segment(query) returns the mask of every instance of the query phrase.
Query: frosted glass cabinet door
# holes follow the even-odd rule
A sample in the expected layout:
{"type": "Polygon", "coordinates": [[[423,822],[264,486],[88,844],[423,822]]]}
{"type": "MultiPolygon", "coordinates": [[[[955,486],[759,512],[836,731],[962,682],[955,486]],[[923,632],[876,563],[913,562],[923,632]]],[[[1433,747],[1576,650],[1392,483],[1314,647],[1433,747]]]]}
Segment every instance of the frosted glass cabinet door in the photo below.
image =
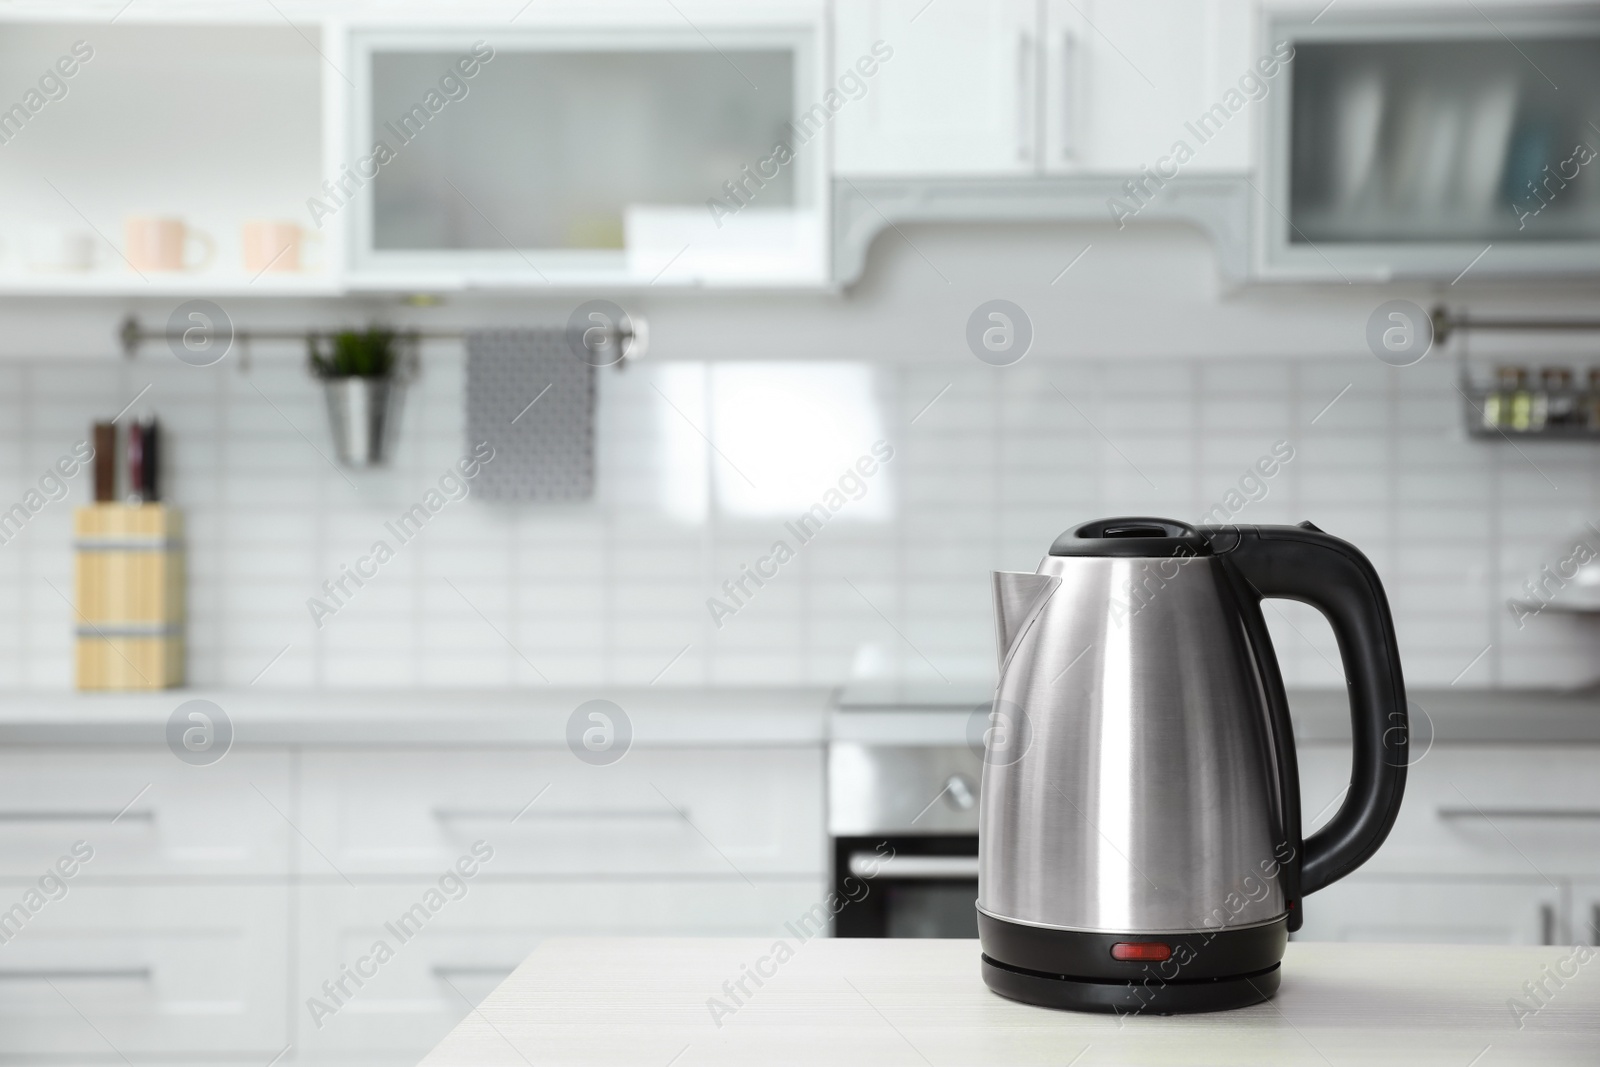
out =
{"type": "Polygon", "coordinates": [[[356,36],[357,84],[352,133],[360,171],[373,175],[357,197],[354,259],[359,271],[455,271],[497,279],[695,281],[723,277],[753,281],[820,270],[826,156],[819,117],[803,114],[812,89],[811,34],[802,30],[711,31],[709,39],[688,31],[544,32],[506,36],[376,34],[356,36]]]}
{"type": "Polygon", "coordinates": [[[1270,36],[1292,38],[1295,48],[1291,91],[1273,97],[1264,195],[1282,210],[1259,209],[1268,266],[1303,275],[1458,277],[1471,262],[1475,277],[1595,271],[1600,265],[1600,22],[1590,5],[1571,14],[1531,5],[1491,24],[1471,8],[1453,18],[1443,11],[1412,23],[1343,21],[1332,12],[1317,25],[1274,23],[1270,36]]]}
{"type": "Polygon", "coordinates": [[[865,94],[842,109],[836,123],[837,170],[844,175],[932,176],[1029,174],[1035,171],[1037,156],[1038,27],[1034,0],[852,0],[836,5],[834,62],[840,73],[862,58],[890,53],[866,84],[865,94]]]}
{"type": "Polygon", "coordinates": [[[1512,45],[1502,38],[1414,41],[1307,41],[1298,46],[1291,146],[1289,213],[1304,242],[1460,240],[1554,242],[1600,239],[1600,166],[1594,165],[1600,130],[1600,31],[1587,34],[1563,39],[1523,36],[1512,45]]]}

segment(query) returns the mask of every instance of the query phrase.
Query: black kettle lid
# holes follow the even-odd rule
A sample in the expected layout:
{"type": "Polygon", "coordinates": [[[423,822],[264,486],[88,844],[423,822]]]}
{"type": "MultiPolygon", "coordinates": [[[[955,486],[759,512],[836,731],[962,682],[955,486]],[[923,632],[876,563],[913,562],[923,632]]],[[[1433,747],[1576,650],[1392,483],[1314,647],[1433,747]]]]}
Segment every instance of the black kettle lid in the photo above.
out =
{"type": "Polygon", "coordinates": [[[1171,519],[1144,517],[1118,517],[1082,523],[1062,533],[1050,547],[1049,556],[1086,556],[1151,558],[1205,556],[1213,555],[1209,540],[1192,525],[1171,519]]]}

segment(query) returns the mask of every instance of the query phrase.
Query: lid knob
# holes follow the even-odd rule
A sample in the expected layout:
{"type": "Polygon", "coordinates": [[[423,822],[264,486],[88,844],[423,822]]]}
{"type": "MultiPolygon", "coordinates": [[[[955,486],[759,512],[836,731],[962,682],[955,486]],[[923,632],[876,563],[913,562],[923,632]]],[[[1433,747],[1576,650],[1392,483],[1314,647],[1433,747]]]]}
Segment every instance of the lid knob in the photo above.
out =
{"type": "Polygon", "coordinates": [[[1212,555],[1206,539],[1190,524],[1170,519],[1138,516],[1103,519],[1079,524],[1061,535],[1051,547],[1049,555],[1056,556],[1166,557],[1212,555]]]}

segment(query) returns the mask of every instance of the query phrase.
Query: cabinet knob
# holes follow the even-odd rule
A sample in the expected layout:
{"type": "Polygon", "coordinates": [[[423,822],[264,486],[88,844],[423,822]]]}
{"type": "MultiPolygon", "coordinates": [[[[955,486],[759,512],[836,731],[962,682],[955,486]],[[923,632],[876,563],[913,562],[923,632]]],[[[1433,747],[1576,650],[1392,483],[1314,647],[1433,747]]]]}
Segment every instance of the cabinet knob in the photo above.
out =
{"type": "Polygon", "coordinates": [[[944,794],[947,804],[959,811],[970,811],[976,803],[976,793],[972,786],[970,779],[961,774],[953,774],[945,783],[944,794]]]}

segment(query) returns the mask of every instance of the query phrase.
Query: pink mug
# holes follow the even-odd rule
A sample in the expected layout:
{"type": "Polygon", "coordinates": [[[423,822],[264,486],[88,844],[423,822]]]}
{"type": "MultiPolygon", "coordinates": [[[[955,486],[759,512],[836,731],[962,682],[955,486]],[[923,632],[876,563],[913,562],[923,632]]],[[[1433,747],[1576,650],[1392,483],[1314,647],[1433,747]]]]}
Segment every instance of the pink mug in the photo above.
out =
{"type": "Polygon", "coordinates": [[[209,264],[215,253],[215,244],[209,236],[188,226],[179,218],[149,216],[130,216],[125,221],[126,258],[136,272],[199,271],[209,264]],[[200,247],[200,258],[193,262],[187,262],[186,253],[190,240],[200,247]]]}
{"type": "Polygon", "coordinates": [[[305,241],[321,238],[319,234],[307,232],[295,223],[270,220],[251,220],[242,224],[241,245],[245,270],[252,276],[268,273],[294,273],[304,269],[301,254],[305,241]]]}

